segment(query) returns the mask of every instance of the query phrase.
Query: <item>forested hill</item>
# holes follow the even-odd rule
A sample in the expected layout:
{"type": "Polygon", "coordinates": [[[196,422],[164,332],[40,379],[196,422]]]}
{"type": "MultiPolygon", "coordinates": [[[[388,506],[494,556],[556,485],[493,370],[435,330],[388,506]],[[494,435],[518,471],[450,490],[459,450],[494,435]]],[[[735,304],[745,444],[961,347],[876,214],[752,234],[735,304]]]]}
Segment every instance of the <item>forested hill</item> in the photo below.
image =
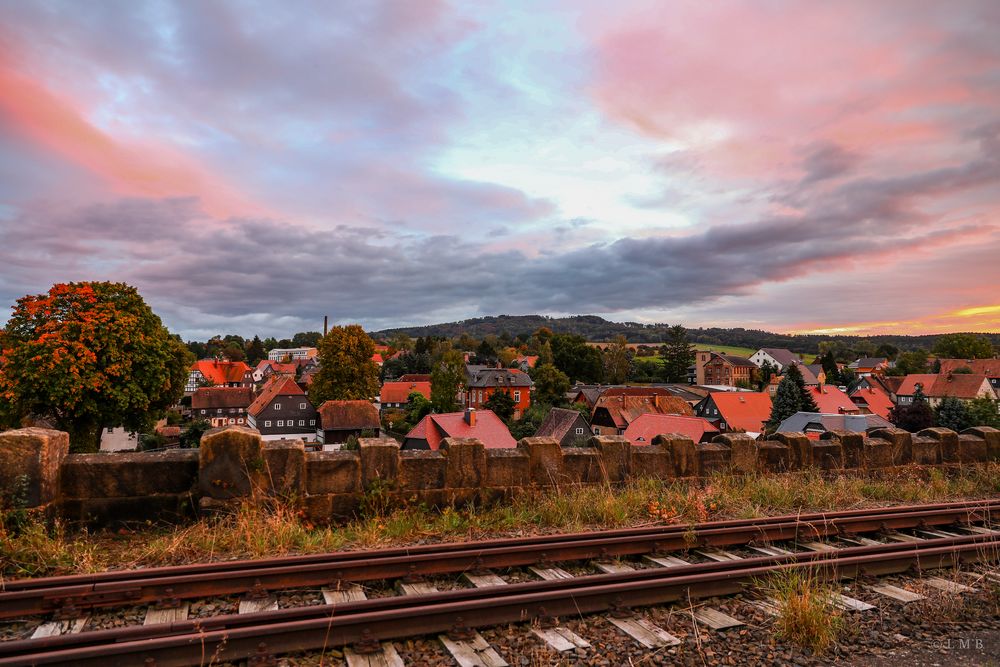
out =
{"type": "MultiPolygon", "coordinates": [[[[555,333],[572,333],[581,335],[591,341],[608,341],[620,334],[635,343],[659,343],[663,341],[668,324],[645,324],[633,322],[613,322],[597,316],[589,315],[555,318],[538,315],[500,315],[432,325],[390,329],[374,332],[375,337],[388,338],[397,333],[404,333],[412,337],[439,336],[453,338],[465,333],[475,338],[506,333],[514,337],[522,334],[528,336],[541,327],[547,327],[555,333]]],[[[851,336],[799,335],[780,334],[759,330],[736,328],[713,328],[689,329],[689,336],[694,343],[745,347],[755,349],[766,347],[786,348],[796,352],[815,353],[820,341],[841,341],[849,346],[864,339],[877,345],[887,343],[903,350],[919,348],[931,349],[938,335],[907,336],[903,335],[851,336]]],[[[1000,333],[986,334],[995,346],[1000,346],[1000,333]]]]}

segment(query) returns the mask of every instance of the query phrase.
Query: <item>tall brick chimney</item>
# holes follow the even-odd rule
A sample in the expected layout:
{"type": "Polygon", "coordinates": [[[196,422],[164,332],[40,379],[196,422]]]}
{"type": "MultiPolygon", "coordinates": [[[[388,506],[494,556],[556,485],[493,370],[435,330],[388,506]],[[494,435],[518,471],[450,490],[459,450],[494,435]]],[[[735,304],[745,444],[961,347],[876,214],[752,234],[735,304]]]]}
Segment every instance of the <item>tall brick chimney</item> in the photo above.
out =
{"type": "Polygon", "coordinates": [[[464,416],[464,420],[471,428],[476,426],[476,409],[471,407],[466,409],[464,416]]]}

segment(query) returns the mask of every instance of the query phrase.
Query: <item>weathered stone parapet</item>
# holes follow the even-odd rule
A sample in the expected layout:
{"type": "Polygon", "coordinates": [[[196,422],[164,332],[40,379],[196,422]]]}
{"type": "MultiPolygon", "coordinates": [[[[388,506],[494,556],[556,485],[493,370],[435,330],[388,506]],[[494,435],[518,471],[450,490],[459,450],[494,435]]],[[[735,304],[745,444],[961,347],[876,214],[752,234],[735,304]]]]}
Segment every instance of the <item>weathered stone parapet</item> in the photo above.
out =
{"type": "Polygon", "coordinates": [[[60,431],[32,427],[7,431],[0,434],[0,504],[14,504],[25,507],[37,507],[47,505],[58,498],[62,465],[69,452],[69,435],[60,431]]]}
{"type": "Polygon", "coordinates": [[[731,449],[727,445],[717,442],[699,443],[695,445],[698,464],[698,472],[699,476],[707,476],[729,470],[731,466],[731,449]]]}
{"type": "Polygon", "coordinates": [[[306,493],[311,496],[327,494],[353,494],[362,492],[363,488],[362,483],[360,459],[357,453],[349,451],[320,451],[306,453],[306,493]]]}
{"type": "Polygon", "coordinates": [[[203,508],[212,505],[212,501],[224,501],[250,496],[265,487],[265,463],[262,453],[263,445],[260,433],[254,429],[241,426],[230,426],[210,430],[203,435],[200,444],[198,490],[203,508]]]}
{"type": "MultiPolygon", "coordinates": [[[[532,485],[533,471],[530,454],[524,448],[486,449],[486,475],[485,486],[490,489],[504,491],[508,489],[516,489],[532,485]]],[[[552,486],[556,484],[554,476],[553,481],[539,485],[546,486],[552,486]]],[[[558,468],[553,472],[556,477],[559,473],[558,468]]]]}
{"type": "Polygon", "coordinates": [[[564,472],[571,482],[586,484],[603,483],[608,482],[600,452],[590,447],[565,447],[563,451],[564,472]]]}
{"type": "Polygon", "coordinates": [[[188,494],[193,493],[198,474],[199,452],[195,450],[176,449],[157,452],[124,452],[111,455],[98,453],[94,454],[71,454],[64,460],[60,487],[63,499],[115,498],[153,496],[161,494],[188,494]]]}
{"type": "Polygon", "coordinates": [[[442,452],[426,450],[408,450],[400,452],[399,488],[404,491],[416,491],[443,488],[445,484],[446,460],[442,452]]]}
{"type": "Polygon", "coordinates": [[[918,435],[912,436],[911,445],[912,457],[911,462],[918,465],[937,465],[942,462],[941,453],[941,444],[939,440],[934,438],[918,435]]]}
{"type": "Polygon", "coordinates": [[[790,454],[790,462],[793,467],[798,468],[806,468],[814,465],[814,441],[810,440],[804,433],[798,433],[778,432],[771,436],[772,439],[788,446],[790,454]]]}
{"type": "Polygon", "coordinates": [[[731,451],[732,468],[743,473],[766,472],[782,472],[790,469],[791,461],[790,447],[782,442],[766,440],[762,441],[753,439],[745,434],[723,434],[713,438],[713,442],[728,446],[731,451]]]}
{"type": "Polygon", "coordinates": [[[454,489],[462,489],[479,488],[484,486],[486,475],[486,457],[484,444],[477,439],[465,438],[446,438],[440,443],[441,451],[446,455],[445,488],[454,489]]]}
{"type": "Polygon", "coordinates": [[[842,452],[843,462],[843,467],[849,469],[855,469],[862,468],[864,464],[865,433],[861,433],[839,430],[835,430],[826,432],[820,435],[820,440],[832,440],[840,443],[842,452]]]}
{"type": "Polygon", "coordinates": [[[968,435],[983,439],[985,443],[987,461],[1000,462],[1000,430],[990,427],[980,426],[968,428],[962,431],[962,435],[968,435]]]}

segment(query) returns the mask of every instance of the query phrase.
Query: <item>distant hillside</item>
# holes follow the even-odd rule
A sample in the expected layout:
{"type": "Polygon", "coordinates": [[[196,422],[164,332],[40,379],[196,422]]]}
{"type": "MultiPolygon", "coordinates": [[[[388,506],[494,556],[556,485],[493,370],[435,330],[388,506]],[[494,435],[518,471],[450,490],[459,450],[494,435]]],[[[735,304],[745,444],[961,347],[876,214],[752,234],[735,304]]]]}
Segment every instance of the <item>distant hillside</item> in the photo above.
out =
{"type": "MultiPolygon", "coordinates": [[[[572,333],[581,335],[590,341],[608,341],[621,334],[634,343],[661,343],[669,324],[645,324],[633,322],[613,322],[597,316],[589,315],[555,318],[538,315],[499,315],[424,326],[389,329],[372,333],[377,337],[387,338],[397,333],[404,333],[412,337],[439,336],[450,338],[466,333],[475,338],[506,333],[515,337],[521,334],[529,335],[541,327],[547,327],[555,333],[572,333]]],[[[904,335],[851,336],[801,335],[780,334],[759,330],[737,328],[713,328],[688,329],[690,338],[699,345],[721,345],[748,348],[754,350],[764,347],[786,348],[795,352],[814,354],[820,341],[841,341],[848,345],[867,339],[876,345],[887,343],[902,349],[925,348],[930,350],[939,335],[908,336],[904,335]]],[[[996,346],[1000,346],[1000,333],[986,334],[996,346]]]]}

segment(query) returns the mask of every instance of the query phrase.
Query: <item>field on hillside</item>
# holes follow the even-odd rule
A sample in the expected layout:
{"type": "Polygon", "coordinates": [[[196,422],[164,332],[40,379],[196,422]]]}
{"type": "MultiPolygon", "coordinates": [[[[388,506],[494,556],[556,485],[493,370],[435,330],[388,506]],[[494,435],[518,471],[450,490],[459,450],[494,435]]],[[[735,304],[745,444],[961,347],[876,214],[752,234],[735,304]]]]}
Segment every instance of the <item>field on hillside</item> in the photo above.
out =
{"type": "Polygon", "coordinates": [[[695,347],[699,350],[709,350],[720,353],[734,355],[748,358],[758,350],[743,347],[719,345],[713,345],[694,343],[695,347]]]}

